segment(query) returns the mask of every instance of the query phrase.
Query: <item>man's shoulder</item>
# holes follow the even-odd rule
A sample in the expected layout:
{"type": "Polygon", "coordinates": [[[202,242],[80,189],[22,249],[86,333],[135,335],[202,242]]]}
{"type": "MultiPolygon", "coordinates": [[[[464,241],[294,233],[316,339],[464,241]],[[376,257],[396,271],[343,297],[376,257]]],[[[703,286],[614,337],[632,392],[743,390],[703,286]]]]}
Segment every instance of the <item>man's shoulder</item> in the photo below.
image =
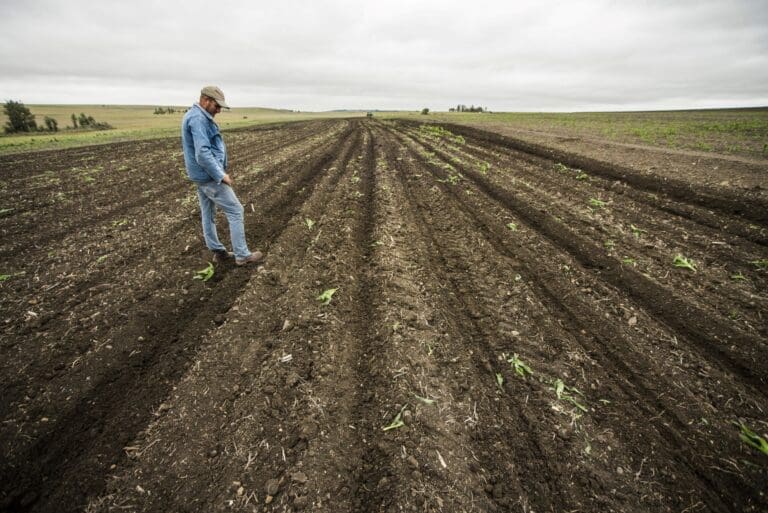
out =
{"type": "Polygon", "coordinates": [[[194,106],[185,113],[183,119],[183,123],[196,122],[206,123],[209,121],[202,111],[202,110],[194,106]]]}

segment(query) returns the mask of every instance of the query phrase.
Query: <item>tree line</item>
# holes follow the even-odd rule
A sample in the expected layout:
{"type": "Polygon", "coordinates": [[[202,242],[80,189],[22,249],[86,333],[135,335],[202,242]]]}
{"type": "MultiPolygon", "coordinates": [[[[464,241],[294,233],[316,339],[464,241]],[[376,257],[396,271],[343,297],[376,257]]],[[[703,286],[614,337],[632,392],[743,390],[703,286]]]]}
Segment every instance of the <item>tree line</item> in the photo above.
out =
{"type": "MultiPolygon", "coordinates": [[[[57,120],[49,116],[45,116],[43,121],[44,125],[38,126],[34,115],[22,102],[11,100],[7,100],[4,105],[4,111],[8,119],[4,128],[6,134],[18,133],[41,132],[58,132],[59,128],[57,120]]],[[[104,130],[113,128],[109,123],[96,121],[93,117],[82,113],[78,116],[73,113],[71,114],[72,127],[66,126],[67,129],[75,129],[104,130]]]]}

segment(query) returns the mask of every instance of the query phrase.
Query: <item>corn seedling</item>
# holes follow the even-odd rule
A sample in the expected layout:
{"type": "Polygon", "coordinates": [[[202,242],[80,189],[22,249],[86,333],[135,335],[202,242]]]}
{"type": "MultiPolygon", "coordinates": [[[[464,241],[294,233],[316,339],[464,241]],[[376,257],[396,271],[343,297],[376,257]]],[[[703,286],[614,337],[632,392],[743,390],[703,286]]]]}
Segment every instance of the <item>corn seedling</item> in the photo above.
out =
{"type": "Polygon", "coordinates": [[[607,205],[607,203],[601,200],[594,198],[590,198],[589,200],[589,204],[591,207],[598,208],[605,208],[607,205]]]}
{"type": "Polygon", "coordinates": [[[510,230],[513,231],[517,231],[518,227],[516,223],[509,223],[505,226],[510,230]]]}
{"type": "Polygon", "coordinates": [[[589,176],[588,174],[584,172],[580,172],[576,177],[576,180],[580,180],[581,181],[586,180],[590,177],[589,176]]]}
{"type": "Polygon", "coordinates": [[[622,259],[622,263],[629,265],[636,266],[636,260],[633,258],[629,257],[625,257],[622,259]]]}
{"type": "Polygon", "coordinates": [[[563,173],[569,170],[567,166],[563,164],[558,162],[559,163],[556,163],[554,167],[556,171],[563,173]]]}
{"type": "Polygon", "coordinates": [[[6,281],[10,279],[13,275],[7,274],[0,274],[0,282],[6,281]]]}
{"type": "Polygon", "coordinates": [[[491,167],[490,163],[486,162],[481,162],[478,166],[478,168],[479,172],[485,175],[487,174],[491,167]]]}
{"type": "Polygon", "coordinates": [[[336,288],[331,288],[333,289],[328,289],[326,290],[320,295],[316,298],[319,301],[324,305],[326,305],[330,303],[331,299],[334,294],[338,289],[336,288]]]}
{"type": "Polygon", "coordinates": [[[687,258],[679,254],[674,257],[673,263],[675,267],[685,268],[695,272],[697,271],[694,261],[687,258]]]}
{"type": "Polygon", "coordinates": [[[123,226],[129,223],[128,219],[123,219],[119,220],[116,220],[112,222],[112,227],[118,227],[123,226]]]}
{"type": "Polygon", "coordinates": [[[733,424],[740,429],[740,439],[746,444],[753,448],[758,450],[768,456],[768,442],[764,438],[757,434],[744,424],[739,422],[734,421],[733,424]]]}
{"type": "Polygon", "coordinates": [[[496,373],[495,372],[496,382],[499,388],[503,390],[504,377],[503,376],[501,373],[496,373]]]}
{"type": "Polygon", "coordinates": [[[606,240],[603,245],[604,245],[605,248],[610,251],[610,250],[614,249],[615,245],[615,242],[611,240],[606,240]]]}
{"type": "Polygon", "coordinates": [[[12,208],[3,208],[1,209],[0,210],[0,216],[4,216],[11,213],[16,209],[12,208]]]}
{"type": "Polygon", "coordinates": [[[208,265],[206,268],[196,272],[193,279],[200,280],[206,282],[211,279],[214,275],[214,267],[212,263],[208,261],[208,265]]]}
{"type": "Polygon", "coordinates": [[[383,428],[383,431],[386,431],[399,428],[405,425],[402,419],[402,415],[406,408],[408,404],[404,405],[391,423],[383,428]]]}
{"type": "Polygon", "coordinates": [[[639,238],[641,237],[643,233],[647,233],[646,230],[643,230],[639,228],[633,224],[632,225],[631,223],[630,228],[635,237],[639,238]]]}
{"type": "Polygon", "coordinates": [[[517,374],[522,377],[526,377],[526,374],[530,375],[534,374],[531,368],[521,360],[516,353],[511,357],[506,360],[512,367],[517,374]]]}
{"type": "Polygon", "coordinates": [[[309,218],[306,218],[305,220],[305,224],[310,231],[312,230],[314,225],[315,225],[315,221],[309,218]]]}
{"type": "Polygon", "coordinates": [[[583,395],[578,389],[566,385],[559,377],[553,384],[558,400],[563,400],[568,402],[580,410],[586,413],[588,411],[586,407],[579,403],[574,397],[572,393],[583,395]]]}
{"type": "Polygon", "coordinates": [[[768,270],[768,259],[762,259],[758,260],[750,261],[750,263],[759,269],[768,270]]]}
{"type": "Polygon", "coordinates": [[[96,261],[97,264],[99,264],[105,261],[108,257],[108,255],[103,255],[99,257],[98,257],[96,261]]]}
{"type": "Polygon", "coordinates": [[[733,280],[738,281],[746,281],[747,278],[740,272],[733,274],[729,277],[733,280]]]}
{"type": "Polygon", "coordinates": [[[424,397],[414,394],[414,397],[420,401],[428,405],[434,405],[436,401],[432,399],[424,397]]]}

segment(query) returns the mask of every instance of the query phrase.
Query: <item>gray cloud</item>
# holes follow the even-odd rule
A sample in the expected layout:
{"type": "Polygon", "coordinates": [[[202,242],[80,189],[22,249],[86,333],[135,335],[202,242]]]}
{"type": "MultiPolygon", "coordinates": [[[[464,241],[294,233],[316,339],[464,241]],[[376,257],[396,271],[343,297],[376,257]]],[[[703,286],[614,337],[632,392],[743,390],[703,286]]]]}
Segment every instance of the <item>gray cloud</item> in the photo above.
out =
{"type": "Polygon", "coordinates": [[[286,0],[278,4],[232,0],[217,2],[115,2],[0,0],[0,95],[30,103],[101,103],[186,104],[193,101],[201,84],[220,83],[233,105],[268,106],[314,110],[345,108],[445,109],[457,103],[475,103],[497,110],[557,110],[718,107],[768,105],[768,3],[746,0],[727,2],[712,0],[671,2],[602,0],[563,2],[456,1],[452,0],[355,2],[343,0],[308,2],[286,0]]]}

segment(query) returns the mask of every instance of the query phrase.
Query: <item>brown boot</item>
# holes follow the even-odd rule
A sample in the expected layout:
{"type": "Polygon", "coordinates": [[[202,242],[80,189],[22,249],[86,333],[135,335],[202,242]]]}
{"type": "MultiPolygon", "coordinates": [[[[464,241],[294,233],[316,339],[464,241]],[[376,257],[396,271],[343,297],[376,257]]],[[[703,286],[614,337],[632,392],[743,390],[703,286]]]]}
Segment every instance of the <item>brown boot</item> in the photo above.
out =
{"type": "Polygon", "coordinates": [[[237,258],[235,260],[236,265],[243,266],[249,264],[256,264],[262,262],[264,259],[264,255],[259,251],[255,251],[249,256],[243,259],[237,258]]]}

